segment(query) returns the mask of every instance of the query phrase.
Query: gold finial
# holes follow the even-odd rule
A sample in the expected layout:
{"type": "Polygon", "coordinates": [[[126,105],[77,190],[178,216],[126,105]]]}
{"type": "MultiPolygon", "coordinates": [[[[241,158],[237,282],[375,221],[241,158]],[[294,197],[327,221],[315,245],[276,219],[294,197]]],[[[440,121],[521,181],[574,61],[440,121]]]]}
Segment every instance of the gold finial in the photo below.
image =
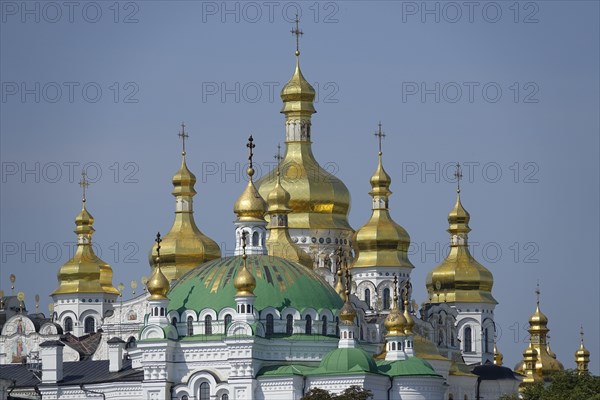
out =
{"type": "Polygon", "coordinates": [[[253,150],[256,146],[253,142],[254,140],[251,134],[248,139],[248,144],[247,142],[246,146],[249,150],[249,155],[248,159],[249,161],[248,174],[251,178],[254,173],[253,164],[253,150]]]}
{"type": "Polygon", "coordinates": [[[541,294],[540,288],[540,284],[538,279],[535,292],[536,294],[536,303],[539,308],[540,300],[540,292],[541,294]]]}
{"type": "Polygon", "coordinates": [[[299,22],[300,22],[298,14],[296,14],[295,21],[295,29],[291,29],[291,33],[296,36],[296,50],[295,55],[298,56],[300,55],[299,46],[299,42],[300,36],[304,35],[303,34],[302,30],[300,30],[299,26],[299,22]]]}
{"type": "Polygon", "coordinates": [[[501,366],[503,365],[503,354],[498,351],[497,346],[497,335],[494,335],[493,348],[493,357],[494,361],[492,362],[496,365],[501,366]]]}
{"type": "Polygon", "coordinates": [[[36,313],[40,312],[39,311],[39,304],[40,298],[39,294],[36,294],[34,298],[35,299],[35,303],[36,313]]]}
{"type": "Polygon", "coordinates": [[[400,311],[398,307],[398,280],[397,275],[394,275],[393,286],[393,300],[392,307],[389,313],[384,322],[385,327],[387,332],[386,336],[402,336],[405,334],[406,324],[406,319],[404,315],[400,311]]]}
{"type": "Polygon", "coordinates": [[[382,139],[386,137],[385,133],[382,132],[382,124],[380,121],[378,124],[378,131],[373,134],[377,137],[378,141],[379,154],[381,157],[382,153],[382,139]]]}
{"type": "Polygon", "coordinates": [[[19,300],[19,312],[21,315],[24,307],[24,306],[23,302],[25,298],[25,296],[24,292],[20,291],[17,295],[17,299],[19,300]]]}
{"type": "Polygon", "coordinates": [[[136,293],[136,289],[138,285],[136,280],[132,280],[130,283],[130,286],[132,290],[132,294],[135,295],[136,293]]]}
{"type": "Polygon", "coordinates": [[[123,291],[125,287],[123,283],[122,282],[118,284],[117,288],[119,292],[119,297],[122,298],[123,296],[123,291]]]}
{"type": "Polygon", "coordinates": [[[181,132],[178,133],[178,136],[181,138],[182,142],[182,155],[184,156],[186,155],[185,144],[186,139],[190,137],[189,136],[185,131],[185,125],[183,121],[181,124],[181,132]]]}
{"type": "Polygon", "coordinates": [[[246,251],[247,240],[246,237],[248,234],[246,230],[242,231],[242,258],[245,260],[247,258],[246,251]]]}
{"type": "Polygon", "coordinates": [[[156,236],[155,242],[157,243],[156,253],[157,253],[156,261],[158,265],[160,262],[160,248],[161,248],[160,244],[162,241],[161,236],[159,231],[156,236]]]}
{"type": "MultiPolygon", "coordinates": [[[[280,176],[280,164],[283,159],[283,158],[281,155],[281,147],[280,143],[278,143],[277,148],[277,152],[275,156],[274,157],[277,161],[277,168],[276,173],[278,177],[280,176]]],[[[279,178],[278,180],[279,183],[279,178]]]]}
{"type": "Polygon", "coordinates": [[[460,182],[463,176],[461,167],[460,163],[457,162],[455,171],[454,176],[456,178],[457,186],[457,193],[460,193],[460,182]]]}
{"type": "Polygon", "coordinates": [[[253,292],[256,287],[256,281],[254,277],[247,268],[247,257],[245,249],[246,247],[246,238],[247,232],[243,230],[242,235],[242,258],[243,262],[242,267],[238,272],[234,280],[234,287],[237,289],[236,296],[254,296],[253,292]]]}
{"type": "Polygon", "coordinates": [[[14,274],[11,274],[9,278],[9,279],[11,283],[11,292],[14,292],[16,277],[14,274]]]}
{"type": "Polygon", "coordinates": [[[81,175],[82,177],[79,183],[79,184],[82,189],[82,202],[85,203],[86,201],[86,188],[89,187],[89,182],[87,179],[87,175],[85,171],[86,170],[82,170],[81,175]]]}
{"type": "Polygon", "coordinates": [[[160,265],[160,244],[162,241],[160,233],[158,231],[155,241],[157,244],[156,250],[157,254],[156,261],[156,266],[154,267],[154,271],[147,283],[147,288],[149,293],[151,294],[150,299],[153,300],[165,300],[168,298],[166,296],[170,288],[170,285],[168,280],[162,272],[160,265]]]}
{"type": "Polygon", "coordinates": [[[404,288],[403,299],[404,311],[403,315],[406,320],[405,330],[405,334],[410,335],[413,333],[413,328],[415,323],[410,312],[410,299],[409,294],[412,289],[412,285],[408,279],[405,281],[404,288]]]}

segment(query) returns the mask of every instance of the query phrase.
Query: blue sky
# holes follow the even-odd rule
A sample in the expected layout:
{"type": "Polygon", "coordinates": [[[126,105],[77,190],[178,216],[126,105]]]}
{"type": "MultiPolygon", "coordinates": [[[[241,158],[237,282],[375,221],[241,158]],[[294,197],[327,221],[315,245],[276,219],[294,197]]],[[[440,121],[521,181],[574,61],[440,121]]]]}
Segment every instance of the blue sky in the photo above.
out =
{"type": "Polygon", "coordinates": [[[552,347],[566,367],[574,367],[573,354],[578,345],[580,324],[584,325],[594,373],[600,373],[599,268],[599,3],[594,1],[474,2],[471,9],[462,2],[347,1],[343,2],[75,2],[70,9],[61,2],[3,2],[0,30],[1,118],[1,241],[0,288],[9,293],[8,275],[17,274],[16,289],[25,291],[31,310],[35,293],[42,295],[41,311],[46,311],[60,265],[68,259],[75,214],[80,210],[79,172],[85,166],[93,183],[88,190],[88,207],[96,219],[94,240],[103,259],[113,266],[115,284],[150,274],[146,256],[157,229],[166,234],[172,222],[174,205],[170,180],[180,164],[179,124],[185,120],[189,134],[188,165],[197,174],[196,219],[201,229],[221,244],[223,252],[233,251],[233,203],[243,188],[246,136],[254,134],[256,160],[264,171],[271,167],[277,143],[285,140],[278,92],[293,73],[295,43],[290,31],[296,10],[302,15],[301,55],[303,72],[319,92],[313,124],[314,153],[319,161],[346,183],[352,193],[351,224],[356,230],[370,217],[369,178],[376,165],[377,144],[373,134],[380,119],[384,125],[384,165],[393,178],[392,215],[411,234],[416,301],[425,301],[425,274],[441,261],[447,241],[447,214],[455,202],[452,163],[464,162],[463,203],[471,214],[473,253],[495,276],[496,320],[501,334],[499,345],[507,365],[514,366],[525,347],[527,319],[535,307],[535,284],[540,280],[542,309],[548,316],[552,347]]]}

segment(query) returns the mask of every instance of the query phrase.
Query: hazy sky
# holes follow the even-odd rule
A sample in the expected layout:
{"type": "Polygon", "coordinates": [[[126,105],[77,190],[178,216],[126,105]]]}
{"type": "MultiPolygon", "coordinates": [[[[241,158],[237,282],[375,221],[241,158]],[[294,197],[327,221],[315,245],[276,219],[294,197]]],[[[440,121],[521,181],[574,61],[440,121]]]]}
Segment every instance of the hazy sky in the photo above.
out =
{"type": "Polygon", "coordinates": [[[552,348],[567,368],[574,368],[573,354],[579,344],[579,325],[584,324],[593,373],[600,373],[599,276],[599,3],[595,1],[481,2],[402,2],[398,1],[264,2],[40,2],[2,1],[1,42],[1,259],[0,288],[10,293],[9,274],[17,274],[16,290],[24,290],[31,311],[35,293],[42,295],[40,311],[46,311],[59,267],[68,260],[74,239],[74,218],[82,205],[78,174],[84,166],[93,182],[88,191],[88,208],[95,218],[97,253],[114,268],[114,285],[124,281],[130,298],[129,281],[150,273],[146,256],[157,230],[165,234],[172,224],[174,205],[170,180],[180,164],[179,124],[185,120],[189,134],[188,164],[198,177],[195,216],[200,229],[220,243],[224,254],[233,252],[233,203],[244,187],[247,135],[254,134],[256,159],[263,174],[272,164],[277,143],[285,139],[279,91],[293,72],[295,43],[290,31],[295,12],[302,14],[302,69],[319,93],[313,124],[314,152],[319,162],[344,181],[352,193],[351,225],[357,230],[370,216],[369,177],[375,169],[377,146],[373,133],[381,119],[385,133],[384,163],[392,178],[391,214],[410,234],[416,301],[426,300],[425,275],[442,260],[448,241],[446,217],[455,200],[452,163],[464,162],[463,203],[471,214],[473,255],[493,272],[499,347],[511,368],[520,358],[526,342],[527,319],[535,308],[535,284],[541,281],[541,309],[548,315],[552,348]]]}

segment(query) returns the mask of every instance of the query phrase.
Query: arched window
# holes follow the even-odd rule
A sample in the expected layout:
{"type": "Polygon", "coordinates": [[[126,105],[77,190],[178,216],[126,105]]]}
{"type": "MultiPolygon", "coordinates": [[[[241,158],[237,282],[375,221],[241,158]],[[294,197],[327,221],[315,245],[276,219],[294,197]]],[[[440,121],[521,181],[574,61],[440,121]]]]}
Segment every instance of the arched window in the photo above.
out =
{"type": "Polygon", "coordinates": [[[183,395],[181,398],[181,400],[187,400],[190,398],[186,395],[183,395]]]}
{"type": "Polygon", "coordinates": [[[371,308],[371,296],[370,289],[365,289],[364,296],[364,300],[369,308],[371,308]]]}
{"type": "Polygon", "coordinates": [[[454,397],[452,393],[451,395],[450,393],[449,398],[448,400],[454,400],[454,397]]]}
{"type": "Polygon", "coordinates": [[[193,318],[192,316],[188,316],[187,321],[187,335],[189,336],[193,336],[194,332],[193,331],[193,318]]]}
{"type": "Polygon", "coordinates": [[[232,321],[232,317],[231,314],[226,314],[224,318],[225,328],[226,330],[229,325],[230,325],[232,321]]]}
{"type": "Polygon", "coordinates": [[[206,315],[204,320],[205,328],[205,335],[211,335],[212,333],[212,318],[210,315],[206,315]]]}
{"type": "Polygon", "coordinates": [[[293,316],[290,314],[289,313],[286,317],[286,334],[290,335],[293,334],[293,316]]]}
{"type": "Polygon", "coordinates": [[[125,349],[131,349],[136,347],[136,339],[132,336],[130,337],[129,337],[126,343],[125,349]]]}
{"type": "Polygon", "coordinates": [[[484,331],[484,351],[485,353],[489,353],[489,343],[488,328],[485,328],[484,331]]]}
{"type": "Polygon", "coordinates": [[[199,400],[209,400],[210,398],[210,388],[208,383],[206,382],[204,382],[200,384],[199,391],[199,400]]]}
{"type": "Polygon", "coordinates": [[[229,395],[226,393],[225,393],[221,396],[221,400],[229,400],[229,395]]]}
{"type": "Polygon", "coordinates": [[[252,236],[252,246],[258,246],[259,244],[259,236],[258,232],[254,232],[252,236]]]}
{"type": "Polygon", "coordinates": [[[160,316],[165,316],[165,309],[161,307],[160,310],[160,316]]]}
{"type": "Polygon", "coordinates": [[[325,336],[326,336],[328,332],[327,331],[327,316],[322,316],[322,335],[325,336]]]}
{"type": "Polygon", "coordinates": [[[73,321],[71,317],[67,317],[64,321],[64,328],[65,332],[71,332],[73,329],[73,321]]]}
{"type": "Polygon", "coordinates": [[[94,333],[95,331],[95,321],[93,317],[90,316],[86,318],[84,322],[84,333],[94,333]]]}
{"type": "Polygon", "coordinates": [[[391,348],[392,350],[396,350],[396,343],[394,342],[391,343],[391,348]]]}
{"type": "Polygon", "coordinates": [[[274,318],[272,314],[267,314],[266,319],[266,335],[273,335],[274,331],[274,318]]]}
{"type": "Polygon", "coordinates": [[[312,332],[312,318],[310,315],[306,315],[305,320],[305,334],[311,334],[312,332]]]}
{"type": "Polygon", "coordinates": [[[240,309],[240,311],[242,314],[245,313],[245,305],[243,304],[241,304],[240,309]]]}
{"type": "Polygon", "coordinates": [[[171,322],[173,326],[176,326],[177,322],[178,322],[176,317],[173,317],[171,322]]]}
{"type": "Polygon", "coordinates": [[[464,330],[464,351],[467,352],[472,352],[472,331],[469,325],[464,330]]]}
{"type": "Polygon", "coordinates": [[[389,288],[385,288],[383,292],[383,308],[384,310],[388,310],[390,307],[390,290],[389,288]]]}

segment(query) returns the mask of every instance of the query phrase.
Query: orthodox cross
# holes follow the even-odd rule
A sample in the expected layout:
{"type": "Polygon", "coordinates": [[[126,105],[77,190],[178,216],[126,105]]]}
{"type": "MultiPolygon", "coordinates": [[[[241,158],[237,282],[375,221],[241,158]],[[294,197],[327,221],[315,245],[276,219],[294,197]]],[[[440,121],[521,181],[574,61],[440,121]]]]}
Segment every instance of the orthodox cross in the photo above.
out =
{"type": "Polygon", "coordinates": [[[246,146],[249,150],[249,168],[252,168],[253,166],[253,149],[255,148],[255,144],[253,142],[253,138],[251,134],[248,139],[248,142],[246,146]]]}
{"type": "Polygon", "coordinates": [[[301,29],[300,31],[299,24],[299,18],[297,14],[296,15],[295,22],[296,26],[295,29],[293,29],[292,28],[291,33],[296,36],[296,55],[298,55],[300,54],[299,49],[299,40],[301,35],[303,35],[303,33],[301,29]]]}
{"type": "Polygon", "coordinates": [[[185,125],[182,121],[181,128],[182,128],[180,133],[178,133],[178,136],[181,138],[182,142],[182,154],[184,155],[186,154],[185,147],[185,140],[190,137],[189,136],[185,131],[185,125]]]}
{"type": "Polygon", "coordinates": [[[457,193],[460,193],[460,180],[461,180],[463,176],[460,164],[461,163],[457,163],[456,165],[456,169],[454,175],[455,179],[456,177],[457,185],[457,193]]]}
{"type": "Polygon", "coordinates": [[[381,156],[382,152],[382,139],[386,136],[382,131],[382,125],[380,121],[378,125],[378,131],[374,134],[378,139],[379,153],[381,156]]]}
{"type": "Polygon", "coordinates": [[[242,232],[242,244],[243,256],[247,255],[246,254],[246,241],[247,241],[246,237],[248,234],[248,232],[244,230],[242,232]]]}
{"type": "Polygon", "coordinates": [[[81,174],[82,177],[79,183],[79,184],[82,189],[83,194],[82,201],[85,202],[86,202],[86,189],[89,185],[89,181],[86,178],[87,175],[85,171],[83,170],[81,174]]]}
{"type": "Polygon", "coordinates": [[[157,255],[157,259],[161,258],[160,257],[160,248],[161,248],[160,244],[162,241],[161,236],[159,231],[156,236],[155,242],[157,243],[157,247],[156,249],[157,255]]]}
{"type": "Polygon", "coordinates": [[[538,307],[539,307],[540,297],[540,289],[539,280],[537,283],[536,291],[535,289],[536,297],[536,302],[538,307]]]}

